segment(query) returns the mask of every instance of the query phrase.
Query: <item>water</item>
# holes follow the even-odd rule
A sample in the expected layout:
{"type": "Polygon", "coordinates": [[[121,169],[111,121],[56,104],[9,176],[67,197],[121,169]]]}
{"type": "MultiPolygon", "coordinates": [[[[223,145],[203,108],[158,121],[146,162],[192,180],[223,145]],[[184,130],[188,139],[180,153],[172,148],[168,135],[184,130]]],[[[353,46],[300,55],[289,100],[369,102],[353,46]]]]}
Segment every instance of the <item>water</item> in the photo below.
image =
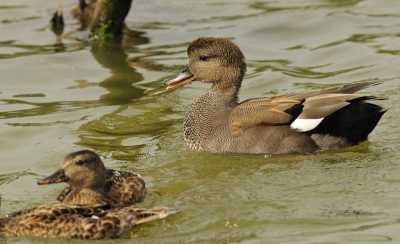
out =
{"type": "MultiPolygon", "coordinates": [[[[163,197],[151,195],[138,206],[147,207],[166,205],[180,208],[181,212],[166,219],[140,226],[115,243],[266,243],[399,243],[400,157],[398,150],[400,133],[398,127],[399,109],[396,103],[400,98],[400,2],[391,0],[338,1],[231,1],[135,0],[125,23],[130,31],[122,45],[90,45],[83,40],[87,33],[71,32],[79,27],[68,13],[76,1],[63,2],[67,37],[59,39],[50,31],[48,22],[57,4],[48,0],[3,0],[0,4],[0,154],[2,162],[0,168],[1,214],[53,201],[64,185],[36,186],[37,180],[55,171],[66,154],[84,148],[92,149],[102,156],[107,167],[141,172],[148,186],[156,187],[169,194],[163,197]],[[240,99],[329,87],[333,85],[365,81],[382,80],[384,84],[359,92],[363,94],[391,97],[386,101],[376,101],[384,107],[393,107],[383,118],[370,137],[370,141],[347,149],[328,151],[311,155],[220,155],[188,150],[183,140],[182,124],[185,111],[191,100],[207,91],[209,85],[196,82],[168,92],[161,81],[180,70],[186,63],[186,46],[198,36],[229,37],[240,46],[246,57],[248,72],[240,94],[240,99]]],[[[6,243],[43,243],[44,239],[28,238],[13,238],[0,241],[6,243]]]]}

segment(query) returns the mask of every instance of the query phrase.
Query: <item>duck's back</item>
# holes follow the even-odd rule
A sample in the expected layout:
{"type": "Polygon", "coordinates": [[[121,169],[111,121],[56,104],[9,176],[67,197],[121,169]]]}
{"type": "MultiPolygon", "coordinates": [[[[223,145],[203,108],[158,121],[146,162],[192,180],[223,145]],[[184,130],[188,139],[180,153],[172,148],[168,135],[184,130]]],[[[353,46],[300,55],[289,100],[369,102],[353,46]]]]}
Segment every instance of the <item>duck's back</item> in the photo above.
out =
{"type": "Polygon", "coordinates": [[[0,237],[28,237],[61,238],[88,239],[94,240],[103,239],[111,239],[119,237],[137,225],[143,223],[165,217],[178,211],[177,209],[171,209],[164,207],[149,209],[143,209],[128,207],[113,208],[109,205],[83,205],[61,204],[46,204],[31,209],[19,211],[8,215],[9,216],[0,218],[0,237]]]}
{"type": "Polygon", "coordinates": [[[0,235],[4,237],[23,236],[51,238],[64,238],[87,239],[117,238],[125,232],[128,228],[127,224],[132,225],[136,220],[134,216],[130,216],[125,213],[108,214],[107,210],[110,206],[85,206],[62,204],[48,204],[39,206],[35,208],[10,214],[7,218],[2,219],[2,223],[0,227],[0,235]]]}
{"type": "MultiPolygon", "coordinates": [[[[104,190],[110,202],[113,206],[120,206],[131,205],[143,201],[146,196],[147,192],[144,181],[140,175],[132,172],[128,172],[115,170],[111,169],[107,169],[105,185],[104,190]]],[[[68,185],[59,195],[56,199],[62,203],[66,201],[65,200],[73,190],[72,186],[68,185]]]]}
{"type": "Polygon", "coordinates": [[[367,82],[302,93],[283,95],[270,98],[250,99],[239,104],[235,104],[231,94],[209,92],[193,101],[186,114],[184,124],[184,133],[185,139],[190,148],[215,153],[243,153],[266,154],[299,153],[310,153],[320,150],[348,147],[365,141],[382,116],[388,110],[367,101],[381,98],[352,94],[357,91],[367,87],[379,84],[379,82],[367,82]],[[305,128],[304,123],[312,123],[305,128]]]}

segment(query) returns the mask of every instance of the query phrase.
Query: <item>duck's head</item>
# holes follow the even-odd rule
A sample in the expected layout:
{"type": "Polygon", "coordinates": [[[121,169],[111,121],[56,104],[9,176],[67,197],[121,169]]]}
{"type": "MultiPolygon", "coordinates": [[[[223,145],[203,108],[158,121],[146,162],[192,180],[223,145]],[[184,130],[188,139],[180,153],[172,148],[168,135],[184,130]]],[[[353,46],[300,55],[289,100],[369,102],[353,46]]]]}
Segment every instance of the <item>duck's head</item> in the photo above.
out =
{"type": "Polygon", "coordinates": [[[82,150],[70,154],[66,156],[61,165],[59,169],[53,174],[38,181],[38,185],[48,184],[52,184],[56,183],[65,182],[71,185],[74,189],[93,188],[103,188],[105,183],[106,175],[106,169],[103,163],[97,154],[89,150],[82,150]]]}
{"type": "Polygon", "coordinates": [[[246,71],[246,64],[244,60],[244,56],[239,47],[229,40],[224,38],[200,37],[192,42],[188,47],[187,52],[189,60],[185,67],[179,74],[164,81],[164,85],[168,85],[167,89],[174,88],[188,83],[192,81],[197,80],[206,83],[212,83],[222,88],[231,86],[240,87],[240,84],[246,71]]]}

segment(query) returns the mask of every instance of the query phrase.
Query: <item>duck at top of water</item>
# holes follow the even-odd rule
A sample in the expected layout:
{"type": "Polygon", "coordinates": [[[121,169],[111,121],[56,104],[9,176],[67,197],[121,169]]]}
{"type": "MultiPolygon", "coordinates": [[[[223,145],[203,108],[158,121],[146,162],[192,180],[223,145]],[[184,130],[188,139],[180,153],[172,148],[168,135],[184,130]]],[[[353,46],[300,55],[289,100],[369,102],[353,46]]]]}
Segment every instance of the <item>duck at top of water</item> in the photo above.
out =
{"type": "MultiPolygon", "coordinates": [[[[69,193],[64,196],[62,203],[41,205],[30,209],[22,210],[0,217],[0,236],[5,237],[29,237],[62,238],[91,239],[110,239],[119,237],[139,224],[166,217],[177,212],[178,209],[163,207],[149,209],[145,209],[128,206],[118,206],[112,198],[117,196],[110,196],[106,190],[107,170],[97,154],[88,150],[82,150],[68,155],[64,160],[60,168],[52,175],[38,181],[38,184],[46,184],[64,182],[70,184],[71,188],[69,193]]],[[[122,179],[124,174],[121,174],[122,179]]]]}
{"type": "Polygon", "coordinates": [[[96,204],[100,203],[109,204],[113,206],[121,206],[130,205],[141,202],[145,198],[147,191],[145,187],[145,183],[140,174],[110,169],[106,169],[103,163],[97,154],[89,150],[82,150],[70,154],[66,156],[58,170],[51,175],[39,181],[38,184],[51,184],[65,182],[69,184],[60,194],[57,198],[61,203],[90,204],[96,204]],[[70,178],[73,174],[73,179],[70,178]]]}
{"type": "Polygon", "coordinates": [[[248,99],[239,103],[238,95],[246,70],[246,65],[243,54],[237,45],[225,38],[202,37],[193,41],[187,49],[188,63],[180,73],[163,82],[170,89],[195,81],[212,84],[211,89],[205,94],[197,98],[190,104],[184,119],[184,134],[185,140],[189,147],[193,149],[215,153],[241,153],[264,154],[311,153],[322,150],[348,147],[366,140],[387,109],[368,102],[372,100],[382,100],[386,98],[353,94],[358,91],[382,83],[380,82],[365,82],[339,86],[299,93],[248,99]]]}

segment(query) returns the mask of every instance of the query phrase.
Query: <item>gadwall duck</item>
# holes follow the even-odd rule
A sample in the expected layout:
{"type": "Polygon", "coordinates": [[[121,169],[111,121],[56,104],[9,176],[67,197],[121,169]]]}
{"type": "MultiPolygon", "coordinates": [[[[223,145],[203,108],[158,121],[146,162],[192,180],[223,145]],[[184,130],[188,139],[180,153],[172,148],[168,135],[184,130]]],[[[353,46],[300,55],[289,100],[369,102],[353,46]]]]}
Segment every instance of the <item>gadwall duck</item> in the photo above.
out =
{"type": "MultiPolygon", "coordinates": [[[[148,209],[144,209],[127,206],[123,206],[115,207],[115,201],[104,192],[106,181],[106,169],[97,155],[93,152],[86,150],[70,154],[65,159],[60,168],[55,174],[38,181],[38,184],[43,184],[61,182],[66,182],[70,184],[72,188],[69,194],[66,195],[62,201],[63,203],[41,205],[35,208],[19,211],[0,217],[0,237],[30,236],[32,237],[61,238],[92,239],[117,238],[119,237],[137,225],[154,220],[166,217],[177,212],[179,210],[163,207],[148,209]]],[[[117,194],[117,198],[121,197],[121,194],[117,194]]],[[[132,200],[126,200],[129,204],[132,200]]],[[[112,189],[115,184],[109,188],[112,189]]],[[[126,191],[125,187],[121,188],[126,191]]]]}
{"type": "Polygon", "coordinates": [[[61,182],[65,182],[69,184],[58,196],[57,200],[63,203],[86,204],[110,204],[113,206],[119,206],[130,205],[141,202],[145,197],[147,192],[145,188],[145,183],[140,175],[132,172],[127,172],[110,169],[106,169],[103,163],[97,154],[89,150],[82,150],[70,154],[66,156],[58,170],[53,174],[37,182],[41,185],[57,183],[61,182]]]}
{"type": "Polygon", "coordinates": [[[353,94],[358,91],[371,86],[380,84],[380,82],[366,82],[335,87],[294,94],[280,95],[274,97],[249,99],[242,102],[238,102],[238,94],[246,69],[244,56],[239,48],[229,40],[222,38],[202,37],[192,41],[187,50],[189,60],[186,66],[180,73],[164,82],[169,90],[196,80],[206,83],[212,83],[212,87],[207,93],[196,99],[191,103],[186,113],[184,121],[184,138],[190,148],[215,153],[243,153],[266,154],[301,153],[310,153],[322,150],[352,146],[367,139],[368,134],[373,130],[382,116],[388,110],[365,101],[383,98],[353,94]]]}
{"type": "Polygon", "coordinates": [[[131,207],[121,207],[113,208],[109,205],[81,205],[60,203],[58,204],[49,204],[41,205],[37,207],[12,213],[0,218],[0,237],[33,237],[56,238],[93,239],[111,239],[118,238],[122,235],[130,230],[137,225],[154,220],[164,218],[179,211],[165,207],[149,209],[143,209],[131,207]]]}

